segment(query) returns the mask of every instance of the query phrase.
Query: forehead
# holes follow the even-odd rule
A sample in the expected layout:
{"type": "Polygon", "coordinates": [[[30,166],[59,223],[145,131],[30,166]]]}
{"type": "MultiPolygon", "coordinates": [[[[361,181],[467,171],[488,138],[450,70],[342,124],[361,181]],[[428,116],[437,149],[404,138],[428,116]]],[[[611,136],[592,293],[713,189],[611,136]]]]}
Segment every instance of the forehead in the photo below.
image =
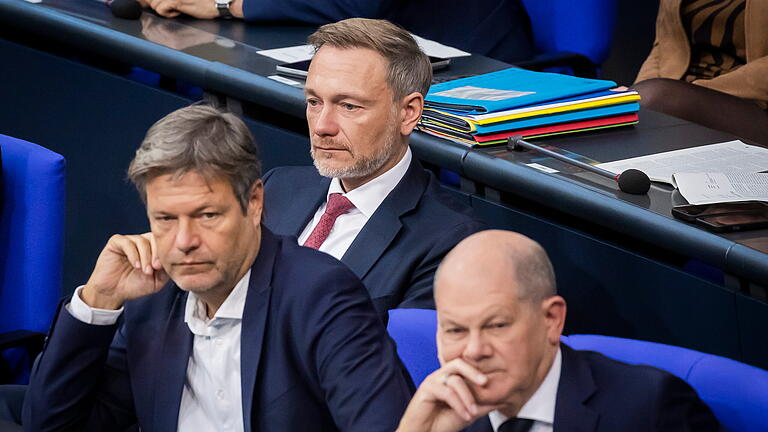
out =
{"type": "Polygon", "coordinates": [[[332,46],[322,46],[314,56],[309,69],[305,90],[306,93],[322,95],[345,94],[349,93],[372,94],[390,91],[387,81],[387,68],[388,64],[385,58],[373,50],[365,48],[340,48],[332,46]]]}
{"type": "Polygon", "coordinates": [[[440,314],[453,319],[469,320],[482,319],[499,312],[516,313],[520,305],[517,295],[517,281],[506,272],[481,271],[481,269],[465,272],[457,271],[441,275],[435,286],[435,300],[437,308],[440,314]]]}
{"type": "Polygon", "coordinates": [[[179,207],[223,204],[235,199],[231,186],[225,178],[218,176],[204,175],[196,171],[190,171],[182,174],[165,174],[154,177],[147,183],[146,188],[147,205],[149,210],[164,210],[169,207],[179,207]]]}

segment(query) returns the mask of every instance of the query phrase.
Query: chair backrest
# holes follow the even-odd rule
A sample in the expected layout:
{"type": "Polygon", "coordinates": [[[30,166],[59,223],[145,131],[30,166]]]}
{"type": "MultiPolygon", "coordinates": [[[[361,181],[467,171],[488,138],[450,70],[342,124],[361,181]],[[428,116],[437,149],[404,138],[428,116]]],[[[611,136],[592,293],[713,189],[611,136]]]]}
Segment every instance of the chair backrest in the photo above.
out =
{"type": "Polygon", "coordinates": [[[601,64],[609,56],[617,14],[617,0],[521,0],[530,18],[534,43],[538,53],[547,53],[567,51],[585,55],[597,65],[601,64]]]}
{"type": "Polygon", "coordinates": [[[49,150],[22,140],[0,135],[0,156],[2,160],[2,194],[0,198],[0,293],[0,332],[23,329],[41,332],[47,331],[61,292],[63,234],[65,183],[65,162],[62,156],[49,150]]]}
{"type": "MultiPolygon", "coordinates": [[[[575,349],[597,351],[607,356],[627,363],[650,365],[667,371],[683,379],[693,387],[723,425],[731,431],[747,432],[768,431],[768,372],[730,359],[673,346],[643,341],[596,335],[572,335],[562,337],[562,341],[575,349]]],[[[436,312],[432,310],[412,309],[396,309],[389,312],[388,331],[397,344],[397,351],[417,386],[426,376],[439,367],[435,340],[436,328],[436,312]]]]}

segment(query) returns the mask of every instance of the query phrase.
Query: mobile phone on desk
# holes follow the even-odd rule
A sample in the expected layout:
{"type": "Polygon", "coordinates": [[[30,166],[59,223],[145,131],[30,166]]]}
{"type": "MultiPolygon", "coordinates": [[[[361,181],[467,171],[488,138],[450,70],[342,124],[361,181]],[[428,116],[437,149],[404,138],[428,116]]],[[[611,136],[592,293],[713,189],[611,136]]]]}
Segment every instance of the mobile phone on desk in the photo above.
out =
{"type": "MultiPolygon", "coordinates": [[[[305,60],[297,62],[283,64],[276,67],[276,70],[278,74],[306,80],[311,60],[305,60]]],[[[450,58],[439,58],[429,56],[433,71],[444,69],[448,67],[450,63],[450,58]]]]}
{"type": "Polygon", "coordinates": [[[710,231],[717,232],[729,232],[764,228],[768,227],[768,203],[756,201],[735,202],[680,206],[672,208],[672,214],[677,218],[695,223],[710,231]]]}

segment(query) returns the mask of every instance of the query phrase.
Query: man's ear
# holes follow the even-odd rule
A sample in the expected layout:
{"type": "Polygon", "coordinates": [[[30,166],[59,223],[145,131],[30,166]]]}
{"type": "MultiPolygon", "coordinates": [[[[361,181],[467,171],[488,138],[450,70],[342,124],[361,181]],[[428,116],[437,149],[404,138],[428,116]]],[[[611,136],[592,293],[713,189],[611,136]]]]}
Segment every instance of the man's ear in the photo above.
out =
{"type": "Polygon", "coordinates": [[[560,337],[562,333],[566,316],[567,307],[564,299],[560,296],[554,296],[546,299],[542,302],[541,311],[544,316],[544,320],[547,331],[547,339],[550,344],[559,344],[560,337]]]}
{"type": "Polygon", "coordinates": [[[259,179],[254,182],[249,195],[248,208],[248,213],[253,219],[256,224],[260,224],[262,218],[264,199],[264,189],[262,180],[259,179]]]}
{"type": "Polygon", "coordinates": [[[421,117],[424,106],[424,98],[422,94],[418,92],[414,92],[401,99],[400,135],[406,136],[410,134],[416,126],[421,117]]]}

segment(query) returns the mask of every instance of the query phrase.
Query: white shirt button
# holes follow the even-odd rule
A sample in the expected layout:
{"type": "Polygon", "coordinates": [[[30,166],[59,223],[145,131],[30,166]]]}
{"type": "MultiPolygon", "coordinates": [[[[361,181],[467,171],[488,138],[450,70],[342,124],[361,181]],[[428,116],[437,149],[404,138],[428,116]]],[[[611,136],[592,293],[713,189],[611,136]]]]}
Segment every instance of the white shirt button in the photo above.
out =
{"type": "Polygon", "coordinates": [[[224,391],[222,389],[218,389],[220,390],[217,390],[216,395],[217,399],[222,400],[224,397],[224,391]]]}

